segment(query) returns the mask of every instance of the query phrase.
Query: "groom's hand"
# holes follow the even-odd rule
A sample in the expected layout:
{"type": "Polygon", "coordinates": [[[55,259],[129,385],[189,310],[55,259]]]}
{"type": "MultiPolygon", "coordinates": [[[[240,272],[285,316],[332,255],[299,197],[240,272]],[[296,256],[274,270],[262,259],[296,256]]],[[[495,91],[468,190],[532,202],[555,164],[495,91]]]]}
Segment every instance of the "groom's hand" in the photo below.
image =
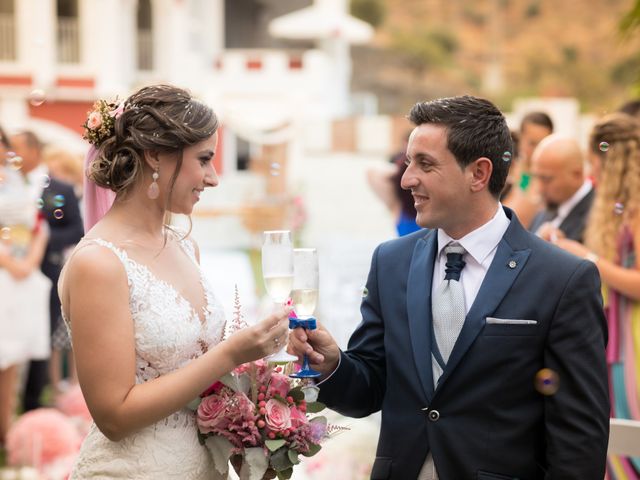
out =
{"type": "Polygon", "coordinates": [[[307,354],[312,368],[320,372],[325,376],[330,374],[337,368],[340,356],[340,350],[337,344],[333,338],[320,322],[317,322],[317,328],[314,330],[305,330],[302,328],[297,328],[292,331],[289,337],[289,344],[288,348],[289,352],[298,356],[301,360],[305,353],[307,354]]]}

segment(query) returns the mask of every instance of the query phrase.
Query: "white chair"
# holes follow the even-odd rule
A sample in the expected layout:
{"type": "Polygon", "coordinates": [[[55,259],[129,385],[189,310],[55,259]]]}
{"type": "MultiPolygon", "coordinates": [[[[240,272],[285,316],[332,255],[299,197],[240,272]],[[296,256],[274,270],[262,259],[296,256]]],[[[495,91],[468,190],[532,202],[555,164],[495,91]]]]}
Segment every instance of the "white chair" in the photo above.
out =
{"type": "Polygon", "coordinates": [[[608,450],[608,454],[615,454],[633,456],[640,456],[640,421],[612,418],[610,421],[610,432],[608,450]]]}

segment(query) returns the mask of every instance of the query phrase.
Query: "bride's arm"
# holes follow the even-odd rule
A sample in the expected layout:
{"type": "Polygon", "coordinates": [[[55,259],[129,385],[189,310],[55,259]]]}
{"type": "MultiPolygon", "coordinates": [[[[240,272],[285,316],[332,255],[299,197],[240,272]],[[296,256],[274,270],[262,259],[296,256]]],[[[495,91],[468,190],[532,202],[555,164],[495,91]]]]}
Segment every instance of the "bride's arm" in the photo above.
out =
{"type": "Polygon", "coordinates": [[[284,343],[287,330],[287,312],[283,309],[278,316],[273,315],[255,325],[232,336],[183,368],[142,384],[135,384],[135,352],[134,329],[129,307],[129,293],[126,274],[121,264],[115,261],[112,253],[97,246],[90,245],[75,253],[64,280],[63,297],[66,301],[65,310],[71,323],[73,345],[79,381],[90,411],[97,426],[110,439],[116,441],[139,429],[157,422],[183,407],[215,381],[238,365],[273,353],[276,336],[284,343]]]}

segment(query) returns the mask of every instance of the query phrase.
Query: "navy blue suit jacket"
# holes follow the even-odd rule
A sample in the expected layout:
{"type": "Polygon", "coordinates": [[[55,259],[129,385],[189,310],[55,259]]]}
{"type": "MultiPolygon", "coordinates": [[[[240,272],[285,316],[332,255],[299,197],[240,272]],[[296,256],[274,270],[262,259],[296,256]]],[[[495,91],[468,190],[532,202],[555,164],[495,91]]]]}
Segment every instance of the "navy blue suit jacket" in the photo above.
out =
{"type": "Polygon", "coordinates": [[[49,239],[41,265],[41,270],[52,282],[52,286],[50,298],[50,311],[52,334],[57,322],[61,308],[57,290],[57,282],[64,263],[64,253],[66,249],[75,245],[80,241],[84,233],[83,223],[79,207],[79,202],[71,185],[51,177],[49,184],[42,192],[42,212],[49,226],[50,232],[49,239]]]}
{"type": "Polygon", "coordinates": [[[380,245],[374,253],[367,283],[368,293],[361,306],[362,322],[353,333],[347,351],[342,353],[340,366],[321,387],[320,400],[344,415],[360,417],[382,410],[382,425],[371,479],[415,480],[430,450],[441,480],[490,479],[603,479],[609,428],[609,407],[605,350],[607,335],[597,268],[592,263],[569,254],[525,231],[511,210],[505,209],[510,221],[436,389],[433,385],[430,350],[432,273],[437,245],[437,231],[427,229],[380,245]],[[544,396],[535,389],[534,378],[543,367],[552,369],[559,375],[559,389],[554,395],[544,396]],[[486,324],[486,317],[535,320],[537,324],[486,324]]]}

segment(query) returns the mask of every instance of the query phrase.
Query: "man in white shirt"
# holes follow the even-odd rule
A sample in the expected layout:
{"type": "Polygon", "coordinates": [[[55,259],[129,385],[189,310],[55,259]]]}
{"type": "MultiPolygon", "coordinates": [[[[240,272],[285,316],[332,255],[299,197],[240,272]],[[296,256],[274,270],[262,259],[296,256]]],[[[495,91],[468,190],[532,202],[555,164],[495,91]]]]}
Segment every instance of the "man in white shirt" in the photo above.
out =
{"type": "Polygon", "coordinates": [[[380,245],[374,253],[361,310],[363,320],[352,335],[346,352],[340,350],[328,331],[320,323],[314,331],[296,330],[290,337],[290,351],[309,354],[313,368],[323,373],[318,399],[346,416],[363,417],[381,409],[382,421],[376,457],[370,477],[375,480],[429,480],[566,479],[600,480],[604,477],[609,423],[609,404],[605,350],[607,335],[598,271],[592,262],[572,256],[525,230],[511,210],[502,207],[498,200],[508,173],[512,138],[503,115],[488,101],[466,95],[416,104],[409,115],[415,126],[407,150],[408,165],[401,184],[414,195],[418,223],[425,229],[380,245]]]}
{"type": "Polygon", "coordinates": [[[544,231],[550,228],[562,230],[567,238],[582,242],[589,211],[594,200],[594,190],[590,180],[584,178],[584,160],[580,147],[575,139],[554,134],[543,139],[534,152],[532,159],[532,174],[538,186],[545,208],[536,214],[529,227],[530,231],[544,237],[544,231]]]}

